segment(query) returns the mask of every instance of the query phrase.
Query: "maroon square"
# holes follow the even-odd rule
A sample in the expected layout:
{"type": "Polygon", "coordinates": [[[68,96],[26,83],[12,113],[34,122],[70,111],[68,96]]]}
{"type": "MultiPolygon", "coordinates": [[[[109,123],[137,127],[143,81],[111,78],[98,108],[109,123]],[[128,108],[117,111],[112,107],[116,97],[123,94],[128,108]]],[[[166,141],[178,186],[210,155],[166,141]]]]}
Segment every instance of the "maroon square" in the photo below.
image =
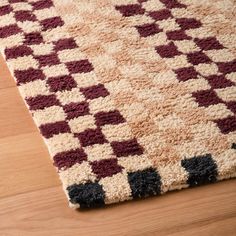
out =
{"type": "Polygon", "coordinates": [[[88,115],[89,113],[89,106],[87,102],[82,102],[78,103],[71,103],[64,106],[63,108],[67,115],[67,119],[71,119],[81,116],[88,115]]]}
{"type": "Polygon", "coordinates": [[[37,69],[30,68],[32,69],[24,70],[15,70],[14,73],[15,77],[17,81],[17,85],[23,84],[29,82],[37,80],[44,80],[45,78],[45,76],[42,71],[43,70],[37,69]]]}
{"type": "Polygon", "coordinates": [[[220,88],[224,88],[229,87],[234,85],[235,84],[231,81],[227,79],[226,79],[224,75],[213,75],[206,78],[208,81],[208,82],[211,86],[211,88],[216,89],[220,88]]]}
{"type": "Polygon", "coordinates": [[[136,28],[138,31],[141,37],[147,37],[153,35],[162,31],[163,30],[159,29],[158,25],[154,23],[150,24],[145,24],[140,26],[136,26],[136,28]]]}
{"type": "Polygon", "coordinates": [[[168,8],[186,8],[186,5],[183,4],[178,2],[177,0],[159,0],[164,4],[166,4],[164,5],[168,8]]]}
{"type": "Polygon", "coordinates": [[[26,98],[26,101],[28,105],[30,110],[33,110],[44,109],[44,108],[56,105],[60,105],[60,103],[59,101],[54,94],[50,95],[39,95],[35,97],[26,98]]]}
{"type": "Polygon", "coordinates": [[[170,31],[165,34],[167,34],[167,38],[170,40],[178,41],[179,40],[190,40],[191,38],[190,36],[186,35],[185,31],[183,30],[177,30],[173,31],[170,31]]]}
{"type": "Polygon", "coordinates": [[[200,91],[195,92],[191,95],[193,95],[194,98],[195,96],[196,101],[200,106],[204,106],[206,107],[211,105],[218,104],[223,102],[217,95],[214,90],[202,90],[200,91]]]}
{"type": "Polygon", "coordinates": [[[170,42],[168,45],[164,45],[158,46],[155,48],[156,52],[163,58],[170,58],[174,57],[178,55],[181,55],[181,51],[180,53],[177,48],[173,42],[170,42]]]}
{"type": "Polygon", "coordinates": [[[193,18],[178,18],[180,19],[176,19],[176,21],[180,26],[183,29],[181,30],[185,30],[197,28],[201,27],[202,25],[200,21],[193,18]]]}
{"type": "Polygon", "coordinates": [[[15,23],[14,25],[10,25],[2,27],[0,27],[0,38],[4,38],[20,33],[22,31],[15,23]]]}
{"type": "Polygon", "coordinates": [[[53,18],[49,18],[41,21],[41,25],[43,26],[43,30],[45,31],[51,29],[56,28],[60,26],[63,26],[64,24],[64,23],[60,17],[51,17],[53,18]]]}
{"type": "Polygon", "coordinates": [[[31,33],[25,34],[25,38],[24,43],[30,45],[35,45],[39,44],[43,42],[43,39],[42,35],[38,32],[35,32],[31,33]]]}
{"type": "Polygon", "coordinates": [[[17,3],[26,2],[28,0],[8,0],[9,3],[17,3]]]}
{"type": "Polygon", "coordinates": [[[89,87],[85,88],[81,88],[81,91],[86,98],[89,99],[95,99],[99,97],[105,97],[109,95],[109,94],[108,90],[103,86],[105,85],[99,84],[97,85],[96,85],[89,87]]]}
{"type": "Polygon", "coordinates": [[[90,146],[96,144],[102,144],[107,142],[107,139],[106,141],[105,137],[101,131],[102,130],[98,128],[96,129],[88,129],[83,132],[76,134],[75,133],[75,137],[79,138],[80,142],[83,147],[90,146]]]}
{"type": "Polygon", "coordinates": [[[217,63],[218,68],[221,73],[226,74],[234,72],[236,72],[236,60],[229,62],[223,62],[217,63]]]}
{"type": "Polygon", "coordinates": [[[198,39],[199,38],[194,39],[194,40],[198,47],[202,49],[203,50],[209,50],[218,49],[222,49],[224,48],[215,37],[206,37],[208,38],[198,39]]]}
{"type": "Polygon", "coordinates": [[[35,21],[37,20],[36,17],[32,12],[33,11],[25,11],[21,10],[23,11],[16,11],[15,14],[15,18],[16,20],[21,22],[28,21],[35,21]]]}
{"type": "Polygon", "coordinates": [[[236,101],[231,101],[226,103],[228,109],[230,109],[235,115],[236,113],[236,101]]]}
{"type": "Polygon", "coordinates": [[[167,19],[171,17],[172,17],[171,11],[167,9],[163,9],[158,11],[153,11],[149,13],[149,17],[150,15],[154,20],[158,20],[159,21],[167,19]]]}
{"type": "Polygon", "coordinates": [[[1,16],[11,13],[13,10],[11,6],[10,5],[7,5],[0,7],[0,16],[1,16]]]}
{"type": "Polygon", "coordinates": [[[27,56],[32,54],[33,52],[31,48],[23,45],[19,46],[17,46],[10,48],[6,48],[4,52],[5,54],[5,56],[7,60],[9,59],[13,59],[19,57],[27,56]]]}
{"type": "Polygon", "coordinates": [[[109,176],[110,177],[118,173],[122,172],[123,167],[121,166],[117,163],[117,159],[103,159],[105,160],[95,161],[90,163],[90,164],[92,168],[93,173],[95,173],[98,179],[104,178],[109,176]]]}
{"type": "Polygon", "coordinates": [[[46,8],[51,8],[49,7],[53,6],[53,2],[50,0],[39,0],[41,1],[34,2],[32,3],[33,9],[34,10],[38,10],[46,8]]]}
{"type": "Polygon", "coordinates": [[[40,126],[39,128],[41,133],[45,138],[50,138],[54,136],[52,135],[56,135],[62,133],[68,133],[70,132],[70,128],[66,121],[60,121],[58,122],[45,124],[40,126]]]}
{"type": "Polygon", "coordinates": [[[114,110],[116,111],[104,112],[99,112],[95,114],[96,125],[98,126],[102,126],[108,124],[119,124],[125,122],[125,120],[123,116],[122,116],[118,110],[114,110]]]}
{"type": "Polygon", "coordinates": [[[231,132],[236,131],[236,116],[230,116],[232,117],[223,118],[225,119],[220,119],[215,121],[217,125],[223,134],[227,134],[231,132]]]}
{"type": "Polygon", "coordinates": [[[176,76],[177,74],[177,79],[181,81],[186,81],[190,79],[194,79],[197,78],[198,74],[194,67],[184,67],[186,68],[182,68],[175,70],[176,76]]]}
{"type": "Polygon", "coordinates": [[[74,39],[72,38],[68,38],[66,39],[61,39],[57,41],[54,43],[55,45],[54,49],[57,51],[68,49],[72,49],[77,47],[77,45],[74,39]]]}
{"type": "Polygon", "coordinates": [[[26,2],[28,0],[8,0],[9,3],[15,3],[22,2],[26,2]]]}
{"type": "Polygon", "coordinates": [[[137,141],[136,139],[132,139],[132,140],[123,141],[119,142],[112,142],[111,145],[113,149],[114,153],[117,157],[121,157],[123,156],[125,157],[131,155],[139,155],[143,154],[143,149],[137,141]]]}
{"type": "Polygon", "coordinates": [[[195,65],[197,65],[201,63],[210,63],[211,61],[209,57],[205,54],[202,52],[193,52],[195,53],[191,53],[187,54],[188,61],[192,64],[195,65]]]}
{"type": "Polygon", "coordinates": [[[53,158],[54,162],[54,166],[59,167],[57,168],[61,169],[63,168],[64,170],[71,167],[76,163],[81,164],[82,162],[87,160],[87,156],[83,150],[81,149],[74,149],[76,150],[72,150],[63,152],[56,154],[53,158]]]}
{"type": "Polygon", "coordinates": [[[35,57],[38,61],[41,67],[48,66],[52,66],[60,63],[60,61],[57,54],[56,53],[52,53],[52,54],[45,55],[35,56],[35,57]]]}
{"type": "Polygon", "coordinates": [[[115,9],[119,11],[120,11],[121,14],[126,17],[132,16],[140,14],[144,14],[145,12],[145,11],[141,6],[140,4],[130,4],[128,5],[124,5],[116,6],[115,9]]]}
{"type": "Polygon", "coordinates": [[[76,81],[74,80],[72,76],[68,75],[63,75],[65,76],[52,77],[48,78],[47,83],[49,85],[50,89],[51,92],[55,92],[67,90],[71,90],[71,89],[76,87],[77,85],[76,81]]]}
{"type": "Polygon", "coordinates": [[[93,67],[91,63],[86,59],[86,60],[75,61],[66,63],[66,65],[69,71],[74,74],[75,73],[87,73],[93,70],[93,67]]]}

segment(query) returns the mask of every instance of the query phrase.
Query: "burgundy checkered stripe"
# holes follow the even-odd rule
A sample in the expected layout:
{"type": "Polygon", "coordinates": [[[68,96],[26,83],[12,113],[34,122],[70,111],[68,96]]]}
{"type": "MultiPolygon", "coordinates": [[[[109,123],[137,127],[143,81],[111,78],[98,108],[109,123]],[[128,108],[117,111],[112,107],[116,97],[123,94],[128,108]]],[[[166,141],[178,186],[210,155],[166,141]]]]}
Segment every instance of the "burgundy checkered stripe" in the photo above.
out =
{"type": "Polygon", "coordinates": [[[222,119],[214,120],[222,133],[226,134],[236,130],[236,101],[229,101],[231,102],[223,101],[217,94],[215,89],[221,89],[233,86],[235,86],[235,83],[226,78],[227,74],[236,72],[236,60],[224,62],[215,62],[206,55],[207,50],[220,50],[225,48],[217,39],[216,37],[194,38],[188,35],[188,30],[197,29],[202,27],[202,22],[194,18],[189,18],[185,17],[181,18],[175,18],[172,13],[172,10],[178,8],[187,8],[187,6],[175,0],[159,0],[164,5],[163,9],[155,11],[147,11],[144,6],[145,0],[143,1],[139,1],[135,4],[118,5],[116,8],[124,17],[131,17],[137,15],[145,15],[151,17],[154,22],[149,24],[137,25],[136,28],[141,37],[147,37],[152,36],[164,31],[160,27],[158,23],[163,20],[174,19],[176,23],[181,29],[165,32],[169,43],[165,45],[159,45],[155,47],[156,53],[164,59],[173,58],[182,55],[186,55],[187,59],[191,66],[177,69],[174,71],[178,80],[182,82],[201,77],[206,79],[211,88],[207,90],[202,90],[194,92],[192,94],[199,106],[207,107],[211,105],[215,105],[221,103],[225,104],[229,110],[231,110],[234,115],[222,119]],[[194,42],[199,49],[200,50],[188,53],[179,52],[175,42],[183,40],[194,42]],[[208,64],[215,65],[218,69],[217,73],[209,76],[205,76],[196,70],[197,65],[208,64]]]}
{"type": "MultiPolygon", "coordinates": [[[[88,160],[84,148],[92,145],[109,143],[102,131],[102,127],[106,125],[115,125],[127,122],[118,110],[113,110],[106,112],[102,111],[95,114],[91,114],[90,109],[90,101],[100,98],[109,96],[109,93],[102,83],[87,87],[81,87],[73,77],[79,73],[90,73],[94,68],[87,58],[81,60],[65,62],[65,63],[60,60],[58,53],[64,50],[71,50],[79,47],[73,37],[62,38],[56,41],[45,41],[43,35],[44,32],[50,31],[59,27],[63,27],[64,23],[60,16],[56,16],[38,21],[35,11],[53,7],[53,3],[51,0],[25,1],[9,0],[7,5],[0,7],[0,17],[13,12],[16,22],[15,24],[5,26],[0,28],[0,38],[5,38],[19,34],[24,36],[21,44],[13,47],[5,48],[5,54],[6,60],[15,60],[22,57],[32,56],[37,62],[37,68],[29,68],[25,70],[14,70],[14,75],[18,86],[24,85],[31,82],[41,80],[46,81],[50,94],[48,95],[39,95],[32,97],[26,97],[25,100],[33,114],[37,111],[54,106],[61,107],[66,115],[65,120],[52,123],[46,123],[39,126],[40,131],[44,138],[49,139],[57,135],[65,133],[72,133],[77,138],[82,148],[80,148],[58,153],[54,155],[54,165],[60,169],[64,170],[71,167],[77,163],[81,163],[88,160]],[[87,129],[79,133],[73,133],[69,124],[70,120],[87,115],[94,116],[96,127],[95,129],[87,129]],[[85,100],[81,102],[72,102],[68,104],[62,104],[60,100],[57,96],[57,92],[70,91],[74,88],[79,88],[85,100]],[[51,77],[46,76],[44,69],[49,68],[56,65],[60,65],[65,67],[68,72],[59,76],[51,77]],[[31,46],[38,45],[44,45],[46,44],[53,44],[53,50],[49,54],[41,55],[35,55],[31,46]],[[27,21],[33,22],[40,25],[41,30],[28,33],[21,28],[20,23],[27,21]],[[14,10],[14,4],[23,2],[32,7],[32,11],[26,10],[22,10],[18,11],[14,10]]],[[[98,179],[113,175],[122,171],[123,167],[118,165],[117,158],[122,156],[139,155],[143,154],[143,149],[136,139],[119,141],[114,141],[110,143],[113,152],[113,158],[99,161],[90,162],[91,167],[98,179]]]]}

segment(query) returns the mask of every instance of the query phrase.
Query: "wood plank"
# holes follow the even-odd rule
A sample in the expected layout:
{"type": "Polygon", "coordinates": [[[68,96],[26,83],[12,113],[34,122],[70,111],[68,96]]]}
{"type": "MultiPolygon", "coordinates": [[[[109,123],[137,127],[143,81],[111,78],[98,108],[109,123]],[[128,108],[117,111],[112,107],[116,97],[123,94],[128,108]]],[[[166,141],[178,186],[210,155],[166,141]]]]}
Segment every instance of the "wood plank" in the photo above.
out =
{"type": "Polygon", "coordinates": [[[5,88],[11,87],[15,87],[16,86],[15,82],[11,76],[11,75],[6,65],[5,61],[1,55],[0,53],[0,89],[5,88]]]}
{"type": "Polygon", "coordinates": [[[35,132],[38,130],[37,129],[28,110],[25,105],[16,87],[13,87],[9,88],[5,88],[0,90],[0,125],[0,138],[31,132],[35,132]]]}
{"type": "Polygon", "coordinates": [[[171,236],[176,236],[183,235],[194,236],[205,235],[207,236],[216,235],[223,236],[221,235],[228,236],[233,236],[236,229],[235,225],[236,221],[236,220],[235,216],[229,217],[230,218],[223,217],[222,220],[217,220],[212,222],[207,222],[207,224],[195,227],[193,227],[185,231],[186,230],[181,231],[181,235],[180,232],[179,232],[172,234],[169,235],[171,236]]]}
{"type": "Polygon", "coordinates": [[[29,193],[13,196],[0,200],[0,232],[9,236],[22,235],[26,236],[35,235],[55,235],[59,236],[70,235],[99,235],[127,235],[131,236],[142,235],[156,235],[160,236],[169,235],[193,235],[210,236],[208,235],[221,236],[234,235],[236,228],[236,180],[229,181],[200,187],[193,189],[188,189],[167,194],[165,196],[155,197],[144,200],[124,203],[106,207],[101,209],[82,211],[76,211],[67,207],[67,203],[60,187],[49,188],[29,193]]]}
{"type": "Polygon", "coordinates": [[[0,140],[0,161],[1,165],[0,178],[0,198],[7,196],[30,191],[34,191],[40,189],[53,186],[60,185],[60,182],[56,171],[52,165],[52,161],[50,160],[49,155],[41,137],[37,131],[32,133],[23,134],[2,138],[0,140]]]}

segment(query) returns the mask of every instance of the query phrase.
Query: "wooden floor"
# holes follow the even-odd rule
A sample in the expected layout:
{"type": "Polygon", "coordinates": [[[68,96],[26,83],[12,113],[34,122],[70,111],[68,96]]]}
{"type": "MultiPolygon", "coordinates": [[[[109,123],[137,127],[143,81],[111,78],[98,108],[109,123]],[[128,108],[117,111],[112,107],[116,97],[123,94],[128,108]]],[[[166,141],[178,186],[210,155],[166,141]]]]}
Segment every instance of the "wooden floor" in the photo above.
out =
{"type": "Polygon", "coordinates": [[[85,236],[126,235],[130,236],[137,235],[143,235],[200,236],[236,236],[236,180],[230,180],[206,186],[174,192],[165,195],[144,200],[118,204],[100,209],[84,211],[75,211],[68,207],[66,198],[63,192],[56,172],[52,165],[46,148],[22,100],[2,58],[0,58],[0,236],[54,236],[87,235],[85,236]]]}

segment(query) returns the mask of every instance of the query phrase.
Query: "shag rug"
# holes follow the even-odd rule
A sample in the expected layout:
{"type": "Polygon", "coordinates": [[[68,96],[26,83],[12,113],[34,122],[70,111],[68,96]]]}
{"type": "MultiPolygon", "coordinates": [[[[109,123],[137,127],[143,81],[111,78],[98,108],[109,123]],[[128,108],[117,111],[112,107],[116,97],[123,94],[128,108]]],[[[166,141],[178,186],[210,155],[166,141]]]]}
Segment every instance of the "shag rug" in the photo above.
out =
{"type": "Polygon", "coordinates": [[[236,176],[236,28],[236,8],[234,0],[47,0],[0,0],[0,47],[20,91],[44,139],[56,167],[71,206],[87,208],[164,193],[168,191],[209,183],[236,176]]]}

